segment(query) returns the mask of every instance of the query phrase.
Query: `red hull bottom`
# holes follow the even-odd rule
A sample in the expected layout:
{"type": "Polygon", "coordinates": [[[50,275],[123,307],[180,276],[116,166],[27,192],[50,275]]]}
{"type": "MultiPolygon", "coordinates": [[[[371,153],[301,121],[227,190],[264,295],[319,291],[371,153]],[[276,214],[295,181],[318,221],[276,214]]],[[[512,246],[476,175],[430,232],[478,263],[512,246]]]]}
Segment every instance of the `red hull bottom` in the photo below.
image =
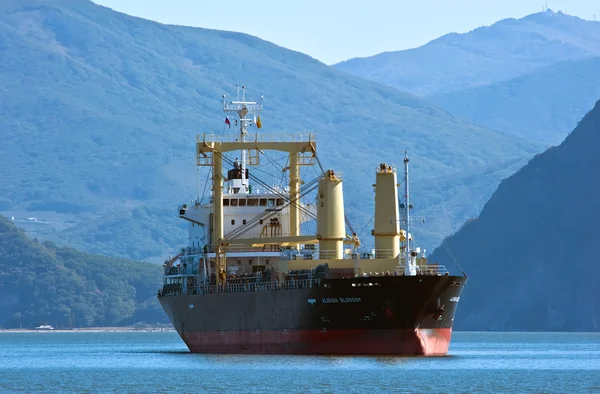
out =
{"type": "Polygon", "coordinates": [[[180,335],[192,353],[233,354],[287,354],[310,355],[377,355],[400,356],[429,355],[443,355],[447,354],[453,328],[429,329],[418,329],[374,330],[300,330],[256,332],[243,331],[233,332],[210,332],[184,333],[180,335]]]}

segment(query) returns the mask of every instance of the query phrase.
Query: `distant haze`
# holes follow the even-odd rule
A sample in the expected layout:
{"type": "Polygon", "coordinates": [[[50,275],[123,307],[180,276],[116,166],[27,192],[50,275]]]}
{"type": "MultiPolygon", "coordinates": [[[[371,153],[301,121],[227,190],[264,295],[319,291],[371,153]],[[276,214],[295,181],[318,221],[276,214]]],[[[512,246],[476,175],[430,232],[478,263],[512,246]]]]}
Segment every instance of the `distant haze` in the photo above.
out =
{"type": "MultiPolygon", "coordinates": [[[[128,14],[165,23],[241,32],[256,36],[284,47],[305,53],[325,63],[330,64],[356,57],[370,56],[381,52],[405,49],[419,46],[449,32],[463,33],[484,25],[488,25],[505,18],[518,18],[543,10],[546,2],[538,0],[462,0],[448,1],[434,0],[408,1],[350,2],[338,0],[307,0],[300,2],[270,0],[251,2],[236,0],[221,2],[190,0],[94,0],[97,3],[128,14]]],[[[600,19],[600,2],[596,0],[559,0],[547,2],[549,8],[586,19],[600,19]]]]}

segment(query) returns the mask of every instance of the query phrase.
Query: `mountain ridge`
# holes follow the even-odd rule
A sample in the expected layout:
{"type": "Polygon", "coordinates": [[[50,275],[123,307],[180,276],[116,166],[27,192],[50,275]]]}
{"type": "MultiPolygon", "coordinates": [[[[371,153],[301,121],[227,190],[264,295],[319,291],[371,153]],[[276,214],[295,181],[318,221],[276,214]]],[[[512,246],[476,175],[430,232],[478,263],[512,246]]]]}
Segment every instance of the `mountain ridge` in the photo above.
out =
{"type": "Polygon", "coordinates": [[[453,91],[507,80],[539,68],[570,60],[579,60],[600,54],[600,22],[589,21],[549,10],[518,19],[510,18],[499,21],[489,26],[483,26],[462,34],[450,33],[429,42],[421,47],[400,51],[392,51],[364,58],[356,58],[335,64],[335,68],[423,96],[447,93],[453,91]]]}
{"type": "MultiPolygon", "coordinates": [[[[477,168],[500,157],[522,159],[539,150],[537,144],[477,127],[414,95],[336,71],[310,57],[244,34],[185,27],[173,27],[124,15],[84,0],[77,3],[35,1],[16,9],[16,2],[6,3],[0,18],[0,31],[6,38],[0,46],[3,61],[0,65],[0,127],[7,131],[0,153],[13,159],[0,167],[8,188],[0,190],[0,212],[61,212],[72,215],[79,222],[67,229],[38,233],[42,236],[92,251],[144,259],[155,255],[160,248],[167,252],[185,240],[185,231],[175,223],[175,206],[193,197],[195,188],[194,153],[195,133],[218,132],[225,116],[219,111],[221,94],[229,92],[241,78],[253,97],[264,94],[266,109],[279,108],[281,112],[265,112],[261,132],[272,133],[283,124],[294,124],[294,132],[317,131],[323,165],[352,170],[354,176],[347,180],[347,213],[359,226],[370,218],[372,201],[355,186],[372,184],[373,173],[355,170],[356,163],[372,163],[371,151],[380,154],[376,161],[399,162],[398,151],[409,150],[417,162],[414,174],[422,180],[443,175],[450,177],[469,168],[477,168]],[[148,237],[150,225],[160,229],[152,237],[148,237]],[[173,209],[173,216],[165,216],[165,210],[173,209]],[[118,240],[108,248],[107,240],[118,240]],[[94,236],[101,226],[102,237],[94,236]]],[[[461,215],[423,241],[432,245],[465,218],[461,215]]],[[[498,180],[481,183],[483,194],[491,192],[498,180]]],[[[427,196],[428,184],[416,185],[414,191],[427,196]]]]}
{"type": "Polygon", "coordinates": [[[521,75],[509,80],[428,97],[434,102],[451,113],[487,128],[550,144],[559,144],[576,125],[600,96],[600,56],[582,60],[562,62],[521,75]]]}
{"type": "MultiPolygon", "coordinates": [[[[456,319],[458,330],[515,330],[600,331],[600,289],[597,285],[597,279],[600,275],[594,238],[600,217],[600,186],[595,181],[600,164],[597,148],[600,144],[600,100],[560,145],[537,155],[513,175],[502,181],[477,218],[468,222],[444,241],[470,277],[462,296],[456,319]]],[[[454,259],[441,246],[432,253],[430,260],[448,264],[454,259]]]]}

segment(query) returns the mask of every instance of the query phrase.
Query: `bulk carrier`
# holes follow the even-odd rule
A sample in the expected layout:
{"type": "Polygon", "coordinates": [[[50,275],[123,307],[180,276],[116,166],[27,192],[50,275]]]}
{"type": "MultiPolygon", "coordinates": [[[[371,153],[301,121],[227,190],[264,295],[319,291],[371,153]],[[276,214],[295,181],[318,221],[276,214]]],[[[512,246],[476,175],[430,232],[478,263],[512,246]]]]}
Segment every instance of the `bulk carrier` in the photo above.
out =
{"type": "Polygon", "coordinates": [[[196,165],[209,168],[210,197],[205,203],[201,198],[179,207],[179,217],[189,223],[189,244],[165,263],[163,285],[158,294],[158,299],[173,325],[191,352],[233,354],[394,355],[443,355],[448,353],[456,307],[467,279],[465,275],[452,276],[443,265],[428,263],[424,252],[412,244],[408,173],[409,158],[404,152],[402,184],[398,183],[396,166],[375,162],[375,196],[373,228],[374,247],[364,251],[344,213],[343,180],[339,171],[322,169],[318,156],[315,134],[273,135],[260,132],[262,101],[246,101],[246,89],[238,86],[236,101],[229,101],[223,95],[223,109],[226,115],[223,134],[199,134],[196,139],[196,165]],[[255,174],[264,172],[261,162],[274,165],[285,180],[285,185],[271,185],[255,174]],[[306,181],[300,177],[301,168],[319,168],[316,179],[306,181]],[[285,157],[285,164],[277,164],[268,152],[285,157]],[[301,227],[313,228],[306,234],[301,233],[301,227]],[[303,202],[305,196],[314,196],[312,202],[303,202]],[[403,193],[399,201],[399,185],[403,193]]]}

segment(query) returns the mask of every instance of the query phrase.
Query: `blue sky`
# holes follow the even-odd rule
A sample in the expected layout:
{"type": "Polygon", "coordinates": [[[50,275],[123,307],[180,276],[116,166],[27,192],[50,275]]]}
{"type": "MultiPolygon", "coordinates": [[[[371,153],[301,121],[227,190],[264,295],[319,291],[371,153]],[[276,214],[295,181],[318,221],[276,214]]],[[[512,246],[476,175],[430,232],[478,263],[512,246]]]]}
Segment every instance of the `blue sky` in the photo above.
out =
{"type": "MultiPolygon", "coordinates": [[[[487,25],[508,17],[522,17],[529,14],[542,11],[546,1],[530,0],[375,0],[370,1],[344,0],[258,0],[252,1],[228,0],[93,0],[97,3],[131,15],[166,23],[242,32],[256,36],[284,47],[305,53],[328,64],[334,63],[354,57],[368,56],[383,52],[416,47],[449,32],[466,32],[480,26],[487,25]]],[[[548,8],[590,20],[600,20],[600,0],[557,0],[548,2],[548,8]]]]}

